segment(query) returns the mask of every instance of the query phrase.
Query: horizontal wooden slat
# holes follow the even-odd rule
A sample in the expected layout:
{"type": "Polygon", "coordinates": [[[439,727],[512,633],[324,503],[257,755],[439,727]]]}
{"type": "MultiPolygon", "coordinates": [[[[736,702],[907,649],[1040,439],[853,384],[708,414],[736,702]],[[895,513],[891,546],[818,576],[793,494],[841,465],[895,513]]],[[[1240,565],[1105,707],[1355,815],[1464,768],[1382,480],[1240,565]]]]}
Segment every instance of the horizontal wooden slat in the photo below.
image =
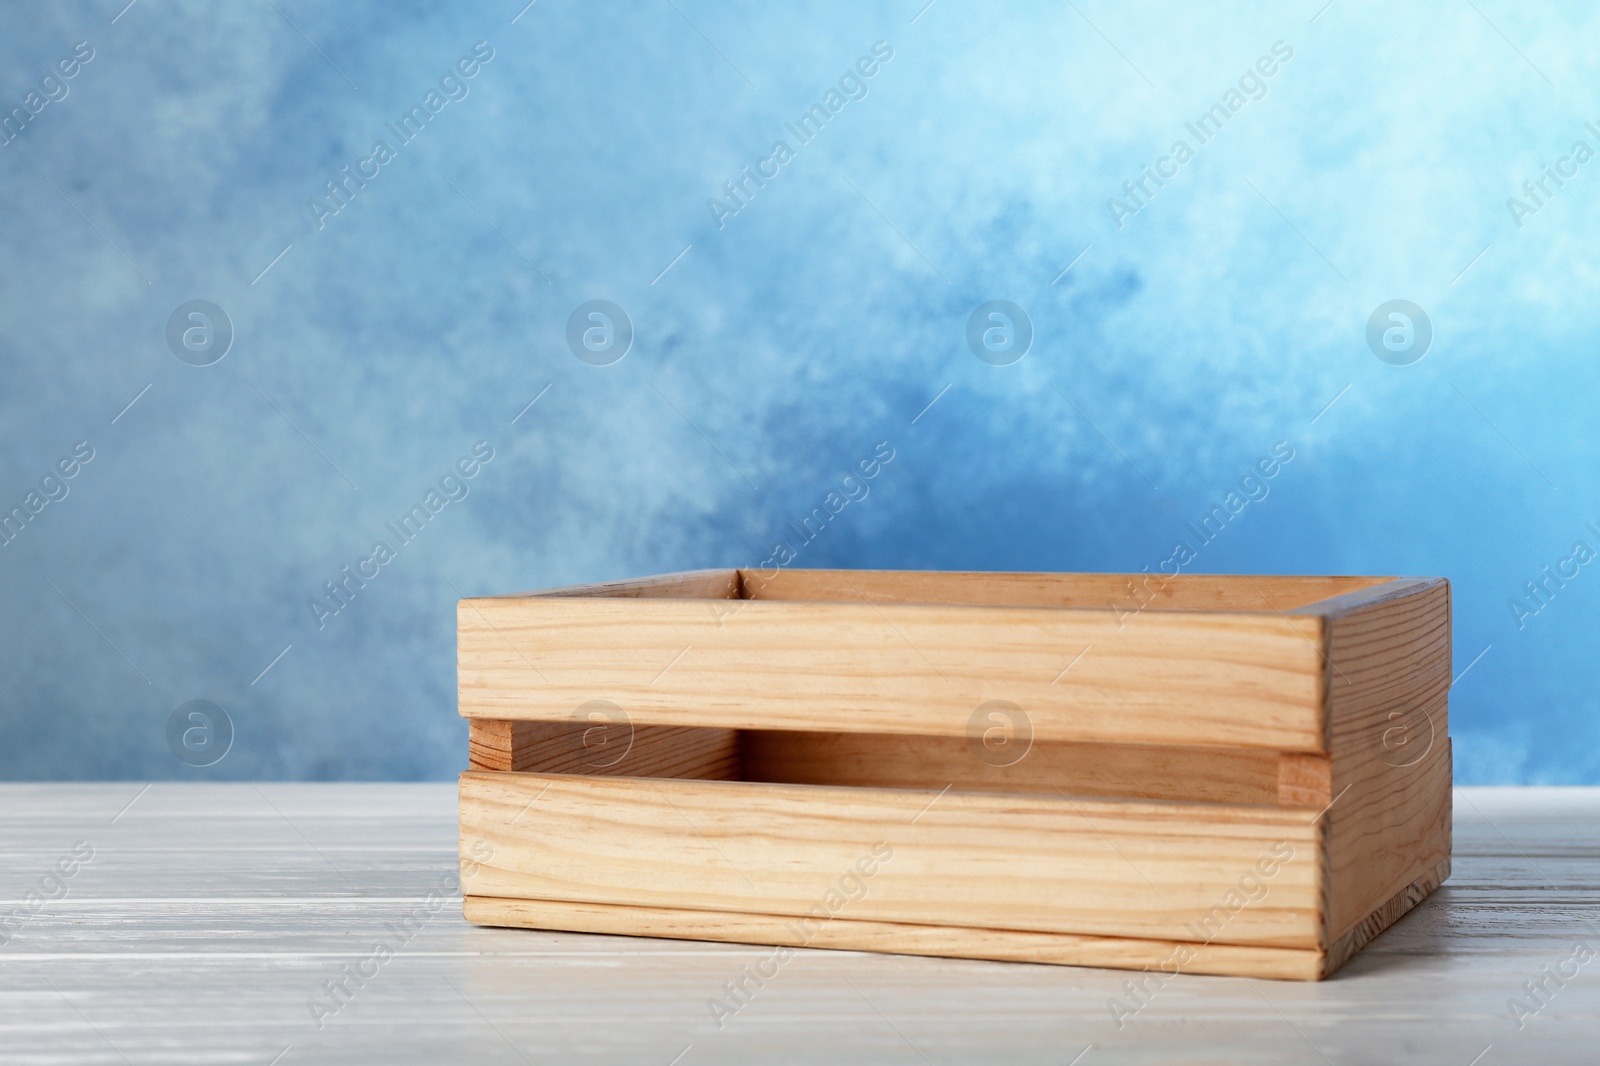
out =
{"type": "Polygon", "coordinates": [[[1321,618],[1273,613],[1147,611],[1127,619],[1101,609],[736,601],[721,613],[700,602],[595,598],[464,599],[459,606],[459,707],[463,717],[562,720],[593,698],[614,701],[638,724],[967,736],[982,703],[1001,699],[1022,709],[1035,740],[1266,748],[1279,751],[1322,752],[1326,741],[1321,618]]]}
{"type": "Polygon", "coordinates": [[[1321,825],[1310,811],[1284,809],[784,785],[470,772],[460,778],[462,856],[482,863],[463,871],[463,892],[470,895],[801,916],[829,905],[831,891],[854,896],[844,908],[852,919],[1321,949],[1321,825]]]}
{"type": "Polygon", "coordinates": [[[934,926],[840,918],[801,926],[794,918],[777,915],[500,898],[468,895],[464,901],[465,918],[474,924],[622,935],[827,948],[890,953],[1158,971],[1162,973],[1213,974],[1289,980],[1314,980],[1323,976],[1326,956],[1319,950],[1035,932],[954,926],[934,926]]]}
{"type": "Polygon", "coordinates": [[[827,948],[889,953],[1144,970],[1165,974],[1206,974],[1307,981],[1325,978],[1437,888],[1450,875],[1450,860],[1441,861],[1323,951],[1198,942],[1081,935],[859,920],[845,917],[803,923],[778,915],[516,899],[467,895],[464,899],[465,919],[476,924],[619,935],[827,948]]]}

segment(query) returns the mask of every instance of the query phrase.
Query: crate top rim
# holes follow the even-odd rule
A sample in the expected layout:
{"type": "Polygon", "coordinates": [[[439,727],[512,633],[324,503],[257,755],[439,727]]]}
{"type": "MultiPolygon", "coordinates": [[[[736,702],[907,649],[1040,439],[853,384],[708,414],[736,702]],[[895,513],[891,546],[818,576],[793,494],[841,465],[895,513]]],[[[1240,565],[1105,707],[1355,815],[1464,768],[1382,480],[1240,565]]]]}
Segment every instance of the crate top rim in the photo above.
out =
{"type": "Polygon", "coordinates": [[[745,594],[749,580],[764,580],[755,568],[720,568],[686,571],[509,593],[462,597],[457,607],[534,600],[553,603],[614,602],[677,604],[726,600],[769,609],[810,605],[845,605],[1062,611],[1108,613],[1136,611],[1168,614],[1274,615],[1329,618],[1396,597],[1439,586],[1449,587],[1449,579],[1441,576],[1326,574],[1195,574],[1153,575],[1145,572],[826,569],[781,568],[764,582],[813,582],[826,589],[829,582],[845,582],[855,595],[807,595],[790,588],[779,595],[745,594]],[[1143,581],[1153,597],[1187,585],[1201,590],[1230,584],[1253,593],[1259,603],[1244,606],[1214,603],[1186,607],[1139,600],[1134,593],[1124,603],[1047,603],[914,595],[860,589],[855,583],[934,582],[974,585],[981,583],[1067,583],[1076,580],[1122,585],[1143,581]],[[1331,593],[1284,605],[1275,604],[1256,582],[1279,586],[1290,582],[1309,591],[1323,585],[1331,593]]]}

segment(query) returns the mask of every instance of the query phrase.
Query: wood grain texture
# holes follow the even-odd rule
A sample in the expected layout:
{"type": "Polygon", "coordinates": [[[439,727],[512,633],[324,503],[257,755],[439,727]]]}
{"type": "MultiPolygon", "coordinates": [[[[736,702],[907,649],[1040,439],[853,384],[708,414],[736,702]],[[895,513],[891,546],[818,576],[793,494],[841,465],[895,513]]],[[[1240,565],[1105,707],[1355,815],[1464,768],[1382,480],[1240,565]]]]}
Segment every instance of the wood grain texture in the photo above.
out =
{"type": "Polygon", "coordinates": [[[1329,940],[1336,940],[1397,894],[1450,857],[1451,746],[1448,735],[1447,699],[1451,681],[1450,603],[1448,582],[1433,579],[1396,581],[1344,597],[1325,606],[1329,721],[1333,800],[1329,812],[1329,940]]]}
{"type": "Polygon", "coordinates": [[[1386,582],[1389,578],[1356,576],[1217,575],[1175,575],[1090,573],[830,570],[782,569],[775,572],[740,570],[742,594],[748,598],[766,600],[893,603],[925,603],[1051,607],[1104,608],[1136,613],[1141,610],[1288,611],[1386,582]]]}
{"type": "Polygon", "coordinates": [[[509,598],[461,600],[458,616],[459,708],[466,718],[562,720],[590,699],[613,700],[639,725],[712,725],[720,727],[966,736],[980,704],[1006,700],[1027,713],[1035,740],[1238,747],[1324,752],[1322,620],[1312,616],[1195,611],[1148,611],[1123,619],[1108,610],[740,601],[718,614],[708,601],[509,598]]]}
{"type": "Polygon", "coordinates": [[[779,915],[465,896],[464,911],[467,921],[485,925],[683,939],[881,952],[886,953],[1148,970],[1164,974],[1201,974],[1309,981],[1325,979],[1427,897],[1450,876],[1450,863],[1445,859],[1324,950],[1259,947],[1223,943],[1028,932],[987,928],[932,926],[837,917],[803,924],[779,915]]]}
{"type": "Polygon", "coordinates": [[[562,722],[509,721],[476,719],[469,722],[469,752],[471,769],[493,771],[537,770],[541,772],[713,780],[733,780],[739,777],[739,740],[737,731],[710,728],[642,726],[610,719],[597,710],[591,720],[562,722]]]}
{"type": "Polygon", "coordinates": [[[1332,782],[1333,777],[1331,760],[1327,756],[1287,753],[1277,756],[1277,775],[1275,801],[1278,805],[1288,807],[1310,807],[1321,810],[1333,800],[1332,782]]]}
{"type": "Polygon", "coordinates": [[[892,954],[1150,970],[1161,973],[1245,976],[1289,980],[1314,980],[1322,976],[1327,960],[1319,950],[1242,946],[1230,944],[1030,932],[1001,929],[922,925],[839,917],[805,926],[781,915],[529,900],[467,895],[463,903],[466,920],[483,925],[756,944],[882,952],[892,954]]]}
{"type": "Polygon", "coordinates": [[[1321,826],[1309,811],[1248,807],[760,784],[469,772],[460,777],[462,857],[489,853],[462,882],[471,895],[807,916],[843,884],[861,894],[848,902],[849,917],[883,921],[1322,949],[1321,826]],[[850,871],[885,847],[893,852],[860,887],[850,871]],[[1277,856],[1273,876],[1262,879],[1257,866],[1277,856]]]}
{"type": "Polygon", "coordinates": [[[1066,1065],[1195,1063],[1240,1066],[1317,1066],[1378,1063],[1590,1064],[1600,992],[1591,961],[1519,1029],[1507,1002],[1570,956],[1579,941],[1600,949],[1600,788],[1467,788],[1455,791],[1452,877],[1324,982],[1308,985],[1184,974],[1162,981],[1141,972],[801,949],[719,1026],[707,1006],[748,973],[770,969],[773,947],[471,926],[453,895],[339,1012],[318,1029],[306,1002],[428,901],[426,894],[457,876],[456,784],[119,783],[0,784],[0,912],[21,906],[44,872],[81,840],[96,854],[0,948],[0,1057],[10,1066],[98,1063],[164,1066],[351,1064],[618,1062],[714,1066],[767,1062],[1066,1065]],[[1138,1011],[1118,1020],[1112,1002],[1138,1011]],[[1141,985],[1142,1009],[1127,988],[1141,985]]]}
{"type": "Polygon", "coordinates": [[[740,732],[741,780],[818,785],[1019,793],[1054,797],[1064,795],[1253,804],[1279,804],[1279,755],[1258,749],[1188,748],[1031,741],[1013,736],[1006,741],[1017,750],[990,752],[982,748],[982,738],[931,737],[894,734],[837,733],[774,730],[740,732]]]}
{"type": "Polygon", "coordinates": [[[1452,860],[1446,858],[1435,865],[1332,942],[1323,956],[1320,978],[1331,974],[1351,959],[1370,942],[1420,903],[1450,877],[1452,860]]]}

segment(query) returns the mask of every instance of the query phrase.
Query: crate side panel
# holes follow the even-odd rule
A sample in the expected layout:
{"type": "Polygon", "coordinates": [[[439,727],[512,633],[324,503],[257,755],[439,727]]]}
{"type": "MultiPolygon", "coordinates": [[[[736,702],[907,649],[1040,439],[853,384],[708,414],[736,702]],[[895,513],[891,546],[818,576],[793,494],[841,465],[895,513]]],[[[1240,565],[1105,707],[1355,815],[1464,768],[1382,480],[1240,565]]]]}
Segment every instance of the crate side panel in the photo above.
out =
{"type": "Polygon", "coordinates": [[[1353,606],[1328,619],[1330,732],[1334,801],[1329,810],[1329,940],[1341,937],[1450,856],[1452,766],[1448,727],[1448,693],[1451,682],[1450,596],[1447,582],[1419,582],[1370,604],[1353,606]]]}
{"type": "Polygon", "coordinates": [[[590,699],[614,701],[638,724],[967,736],[992,700],[1018,709],[1037,740],[1266,748],[1279,751],[1322,752],[1326,738],[1320,618],[1272,614],[1149,611],[1130,618],[1099,610],[741,601],[723,602],[509,599],[470,601],[459,614],[460,711],[464,717],[559,720],[590,699]]]}
{"type": "Polygon", "coordinates": [[[476,863],[463,877],[464,894],[799,916],[832,914],[872,920],[1320,949],[1321,827],[1310,812],[1264,808],[1055,799],[897,790],[467,772],[461,779],[461,853],[476,863]]]}
{"type": "Polygon", "coordinates": [[[1325,954],[1322,977],[1329,976],[1360,952],[1365,946],[1405,915],[1450,877],[1451,860],[1447,858],[1437,863],[1434,867],[1333,941],[1325,954]]]}

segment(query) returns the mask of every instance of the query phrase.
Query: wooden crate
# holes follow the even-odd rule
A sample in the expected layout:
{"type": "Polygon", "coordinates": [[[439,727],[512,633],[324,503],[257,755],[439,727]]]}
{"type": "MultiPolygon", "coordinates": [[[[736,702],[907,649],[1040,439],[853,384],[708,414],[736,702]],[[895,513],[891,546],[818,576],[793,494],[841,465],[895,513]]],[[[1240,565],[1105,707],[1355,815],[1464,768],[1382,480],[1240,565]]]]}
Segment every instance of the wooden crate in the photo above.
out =
{"type": "Polygon", "coordinates": [[[462,882],[467,920],[488,925],[1296,979],[1324,978],[1449,876],[1452,762],[1446,714],[1451,675],[1449,586],[1444,579],[1331,577],[717,570],[459,602],[459,712],[470,721],[470,770],[460,777],[462,882]]]}

